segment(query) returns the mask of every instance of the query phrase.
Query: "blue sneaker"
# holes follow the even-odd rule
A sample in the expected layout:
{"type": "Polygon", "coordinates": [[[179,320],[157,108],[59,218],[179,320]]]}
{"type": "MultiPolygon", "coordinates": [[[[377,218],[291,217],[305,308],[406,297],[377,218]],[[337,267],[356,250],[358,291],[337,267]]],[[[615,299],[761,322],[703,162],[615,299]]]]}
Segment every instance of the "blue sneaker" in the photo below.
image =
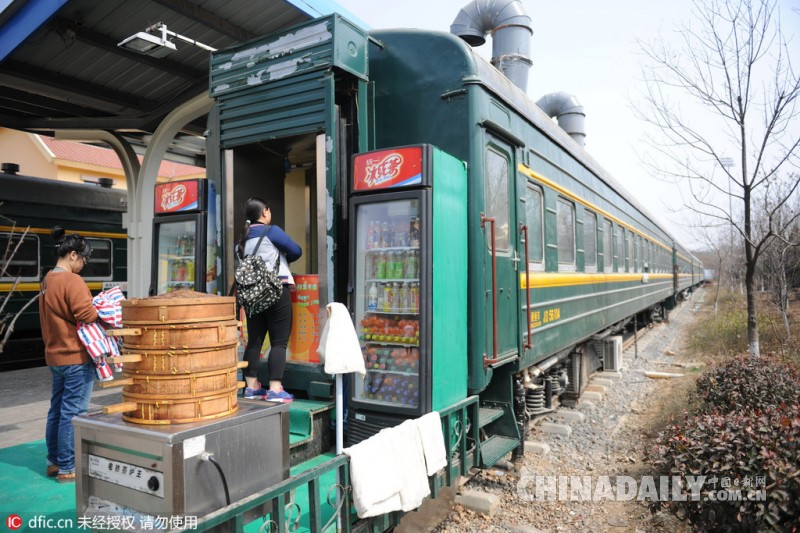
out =
{"type": "Polygon", "coordinates": [[[267,390],[265,400],[268,401],[287,403],[291,402],[294,396],[283,389],[277,393],[271,390],[267,390]]]}
{"type": "Polygon", "coordinates": [[[258,398],[262,399],[266,396],[268,391],[263,388],[257,389],[253,389],[247,386],[244,391],[244,399],[251,399],[258,398]]]}

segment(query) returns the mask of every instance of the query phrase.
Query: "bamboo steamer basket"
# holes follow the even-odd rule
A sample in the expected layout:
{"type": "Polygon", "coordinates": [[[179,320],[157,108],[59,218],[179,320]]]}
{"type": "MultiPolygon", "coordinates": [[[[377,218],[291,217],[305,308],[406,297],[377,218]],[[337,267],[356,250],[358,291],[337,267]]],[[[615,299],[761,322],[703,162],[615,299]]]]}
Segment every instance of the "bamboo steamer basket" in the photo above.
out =
{"type": "Polygon", "coordinates": [[[198,398],[172,399],[160,399],[145,395],[123,394],[129,402],[135,403],[135,409],[126,410],[122,416],[123,420],[137,424],[162,425],[188,423],[215,419],[235,413],[238,409],[237,396],[237,388],[230,391],[198,398]]]}
{"type": "Polygon", "coordinates": [[[202,349],[141,350],[127,349],[125,354],[138,356],[138,361],[129,361],[124,364],[124,369],[133,373],[148,375],[175,375],[227,369],[237,366],[237,344],[216,348],[202,349]]]}
{"type": "Polygon", "coordinates": [[[210,295],[184,290],[148,298],[122,301],[123,329],[109,332],[122,337],[124,353],[119,359],[124,363],[123,378],[109,382],[107,386],[123,386],[122,394],[123,402],[103,409],[105,413],[121,412],[125,421],[142,424],[177,424],[210,420],[235,413],[238,408],[237,391],[245,384],[237,381],[237,370],[247,365],[237,360],[238,333],[239,323],[235,319],[235,298],[210,295]]]}
{"type": "Polygon", "coordinates": [[[132,381],[122,389],[123,400],[130,401],[134,398],[147,397],[158,400],[193,398],[203,398],[207,396],[214,396],[237,389],[237,366],[225,369],[198,373],[187,373],[183,375],[150,375],[124,370],[123,375],[132,381]]]}
{"type": "Polygon", "coordinates": [[[233,320],[225,321],[190,323],[186,324],[142,325],[137,328],[142,332],[138,335],[128,335],[123,338],[123,348],[137,350],[148,350],[152,349],[163,350],[205,351],[213,349],[234,346],[238,343],[238,322],[233,320]]]}
{"type": "Polygon", "coordinates": [[[149,298],[124,300],[121,302],[122,312],[122,323],[128,326],[163,324],[183,324],[232,320],[236,318],[235,307],[235,297],[223,297],[184,290],[149,298]]]}

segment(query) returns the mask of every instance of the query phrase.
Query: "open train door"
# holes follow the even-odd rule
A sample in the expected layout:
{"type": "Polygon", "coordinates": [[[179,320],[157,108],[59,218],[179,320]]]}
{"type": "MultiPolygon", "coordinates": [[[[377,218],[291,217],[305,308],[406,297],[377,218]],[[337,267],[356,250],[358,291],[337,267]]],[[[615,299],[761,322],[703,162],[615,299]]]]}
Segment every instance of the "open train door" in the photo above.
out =
{"type": "MultiPolygon", "coordinates": [[[[352,153],[364,150],[365,135],[359,135],[358,126],[366,123],[367,34],[336,14],[320,18],[217,52],[211,55],[210,95],[216,102],[211,135],[218,137],[219,161],[216,170],[221,176],[222,189],[224,278],[228,288],[233,282],[234,248],[245,222],[242,207],[248,197],[258,196],[270,203],[273,221],[303,248],[303,256],[291,266],[297,289],[293,294],[293,326],[288,345],[287,365],[283,380],[286,389],[306,392],[311,399],[333,397],[331,378],[324,373],[316,349],[326,316],[327,303],[347,301],[347,180],[352,153]]],[[[263,354],[270,348],[265,344],[263,354]]]]}

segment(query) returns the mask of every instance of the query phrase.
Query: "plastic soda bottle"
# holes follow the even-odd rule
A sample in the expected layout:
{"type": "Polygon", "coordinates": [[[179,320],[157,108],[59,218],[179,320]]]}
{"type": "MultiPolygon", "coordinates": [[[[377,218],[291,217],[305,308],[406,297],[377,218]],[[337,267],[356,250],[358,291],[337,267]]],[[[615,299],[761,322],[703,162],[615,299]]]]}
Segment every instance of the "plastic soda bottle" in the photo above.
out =
{"type": "Polygon", "coordinates": [[[414,250],[408,252],[405,263],[405,270],[404,277],[407,279],[416,279],[418,274],[418,251],[414,250]]]}
{"type": "Polygon", "coordinates": [[[398,279],[402,279],[404,276],[404,270],[406,258],[406,254],[403,252],[398,252],[395,256],[395,261],[393,267],[393,278],[398,279]]]}
{"type": "Polygon", "coordinates": [[[419,219],[416,217],[411,217],[410,223],[409,236],[409,246],[417,248],[420,244],[419,225],[419,219]]]}
{"type": "Polygon", "coordinates": [[[392,290],[391,288],[392,294],[391,311],[401,311],[400,306],[401,304],[399,294],[400,292],[399,287],[399,283],[396,282],[392,284],[392,290]]]}
{"type": "Polygon", "coordinates": [[[384,287],[383,307],[383,311],[391,311],[393,308],[393,293],[391,284],[387,283],[384,287]]]}
{"type": "Polygon", "coordinates": [[[409,304],[410,312],[417,313],[419,309],[419,289],[417,283],[411,283],[409,291],[409,304]]]}
{"type": "Polygon", "coordinates": [[[380,247],[387,247],[391,245],[391,236],[388,223],[384,221],[381,225],[381,230],[380,247]]]}
{"type": "Polygon", "coordinates": [[[375,271],[374,275],[376,279],[384,279],[386,276],[386,255],[383,253],[379,253],[375,259],[375,271]]]}
{"type": "Polygon", "coordinates": [[[365,248],[370,249],[375,247],[375,222],[371,220],[367,228],[365,248]]]}
{"type": "Polygon", "coordinates": [[[408,283],[403,282],[399,290],[399,294],[396,296],[397,304],[397,308],[399,312],[407,312],[409,308],[409,290],[408,283]]]}
{"type": "Polygon", "coordinates": [[[368,293],[368,298],[367,307],[368,311],[377,311],[378,299],[378,290],[376,284],[373,282],[370,287],[368,293]]]}

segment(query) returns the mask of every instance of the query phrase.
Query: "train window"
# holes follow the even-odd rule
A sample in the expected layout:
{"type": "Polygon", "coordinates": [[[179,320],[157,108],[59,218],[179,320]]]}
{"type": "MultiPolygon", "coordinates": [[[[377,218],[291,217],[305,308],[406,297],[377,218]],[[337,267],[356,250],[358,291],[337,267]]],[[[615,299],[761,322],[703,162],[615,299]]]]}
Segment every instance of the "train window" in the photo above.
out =
{"type": "Polygon", "coordinates": [[[4,259],[5,268],[1,280],[12,281],[18,278],[22,281],[39,281],[40,271],[39,237],[28,233],[21,241],[22,233],[1,232],[0,237],[0,257],[11,259],[7,263],[4,259]]]}
{"type": "Polygon", "coordinates": [[[91,256],[88,263],[80,275],[85,279],[90,280],[111,280],[113,275],[112,252],[112,241],[108,239],[86,238],[92,249],[91,256]]]}
{"type": "Polygon", "coordinates": [[[528,246],[529,262],[539,264],[543,263],[543,226],[542,222],[543,212],[543,204],[542,191],[537,187],[530,184],[526,187],[526,200],[525,204],[526,220],[528,227],[528,246]]]}
{"type": "Polygon", "coordinates": [[[633,271],[633,265],[631,261],[632,247],[632,232],[624,230],[625,232],[625,271],[633,271]]]}
{"type": "Polygon", "coordinates": [[[595,272],[597,265],[597,216],[592,212],[584,209],[584,222],[583,226],[584,232],[584,256],[585,270],[595,272]]]}
{"type": "Polygon", "coordinates": [[[575,212],[573,204],[564,199],[559,198],[557,202],[557,226],[558,248],[558,258],[559,268],[568,270],[571,264],[574,268],[575,260],[575,212]]]}
{"type": "Polygon", "coordinates": [[[641,239],[638,235],[634,235],[634,272],[640,272],[641,258],[641,239]]]}
{"type": "Polygon", "coordinates": [[[623,261],[624,257],[624,229],[618,226],[615,226],[615,249],[614,260],[617,272],[624,272],[625,266],[623,261]]]}
{"type": "MultiPolygon", "coordinates": [[[[485,192],[487,216],[495,218],[495,241],[496,251],[509,252],[509,246],[509,188],[508,184],[509,164],[507,157],[489,147],[486,156],[486,169],[485,192]]],[[[492,241],[488,239],[490,247],[492,241]]]]}
{"type": "Polygon", "coordinates": [[[603,242],[603,250],[604,272],[613,272],[613,260],[614,256],[613,251],[613,230],[612,223],[609,219],[604,219],[603,242]]]}

